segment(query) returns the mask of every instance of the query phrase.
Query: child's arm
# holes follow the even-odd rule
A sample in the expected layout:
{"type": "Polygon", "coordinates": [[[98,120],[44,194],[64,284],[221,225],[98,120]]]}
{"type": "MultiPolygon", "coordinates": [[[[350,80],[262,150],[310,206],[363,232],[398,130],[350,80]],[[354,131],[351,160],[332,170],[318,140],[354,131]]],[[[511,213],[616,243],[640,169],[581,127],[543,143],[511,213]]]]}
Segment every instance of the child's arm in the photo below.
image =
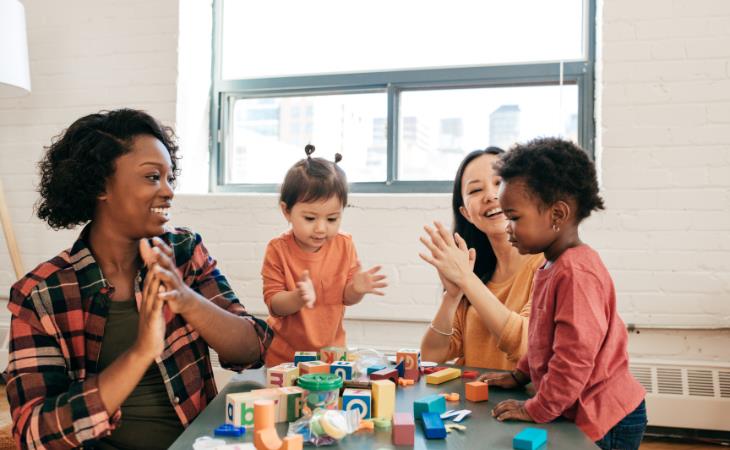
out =
{"type": "Polygon", "coordinates": [[[365,294],[369,293],[382,296],[385,294],[378,289],[387,287],[386,276],[378,273],[382,266],[375,266],[363,273],[358,265],[358,270],[353,276],[351,280],[346,286],[344,291],[343,302],[346,306],[354,305],[361,301],[365,294]]]}
{"type": "Polygon", "coordinates": [[[304,306],[312,309],[316,300],[316,296],[312,282],[310,277],[308,271],[304,271],[303,275],[297,283],[297,290],[293,291],[282,291],[277,293],[272,296],[270,301],[272,313],[278,316],[285,316],[293,314],[297,312],[304,306]]]}
{"type": "Polygon", "coordinates": [[[525,410],[535,422],[543,423],[552,421],[573,405],[583,392],[595,367],[595,360],[601,346],[609,346],[614,344],[605,340],[608,328],[608,319],[605,288],[593,272],[574,269],[568,274],[558,275],[555,292],[556,302],[553,320],[555,324],[552,347],[553,353],[549,360],[547,372],[540,382],[540,386],[536,395],[525,403],[525,410]]]}

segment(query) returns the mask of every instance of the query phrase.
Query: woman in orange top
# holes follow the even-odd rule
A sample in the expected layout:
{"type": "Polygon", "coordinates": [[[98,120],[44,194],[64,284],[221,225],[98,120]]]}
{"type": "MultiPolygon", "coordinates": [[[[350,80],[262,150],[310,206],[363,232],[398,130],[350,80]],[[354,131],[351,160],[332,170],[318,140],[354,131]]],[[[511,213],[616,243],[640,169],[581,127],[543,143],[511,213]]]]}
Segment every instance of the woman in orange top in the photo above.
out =
{"type": "MultiPolygon", "coordinates": [[[[470,258],[474,266],[473,275],[466,285],[465,292],[439,274],[444,290],[440,307],[422,339],[421,350],[423,360],[442,362],[456,358],[459,364],[475,367],[512,370],[527,348],[527,335],[533,275],[544,261],[543,255],[521,255],[509,244],[505,230],[507,222],[498,202],[497,193],[501,181],[492,167],[504,151],[496,146],[482,150],[476,150],[465,157],[456,174],[452,199],[455,232],[464,239],[470,251],[470,258]]],[[[421,254],[422,258],[433,265],[432,257],[421,254]]],[[[425,245],[434,245],[429,238],[421,238],[425,245]]]]}
{"type": "Polygon", "coordinates": [[[385,276],[379,273],[380,265],[362,272],[351,236],[339,231],[343,209],[347,202],[347,183],[345,173],[336,163],[342,158],[338,153],[333,163],[324,159],[310,157],[315,147],[309,144],[305,148],[307,157],[299,161],[289,170],[281,187],[280,204],[282,212],[291,226],[290,230],[269,242],[262,269],[264,300],[270,312],[267,322],[276,333],[266,356],[266,363],[269,367],[285,362],[293,361],[295,351],[317,351],[326,346],[345,346],[345,332],[343,327],[344,307],[359,303],[365,294],[383,295],[381,288],[386,287],[385,276]]]}

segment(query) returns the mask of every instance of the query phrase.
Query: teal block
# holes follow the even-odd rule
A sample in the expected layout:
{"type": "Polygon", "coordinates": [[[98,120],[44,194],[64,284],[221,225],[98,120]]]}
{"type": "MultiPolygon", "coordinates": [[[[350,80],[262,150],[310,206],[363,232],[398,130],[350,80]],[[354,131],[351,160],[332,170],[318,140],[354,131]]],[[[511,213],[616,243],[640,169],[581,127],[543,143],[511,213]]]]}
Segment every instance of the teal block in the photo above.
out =
{"type": "Polygon", "coordinates": [[[374,365],[367,368],[367,375],[369,375],[372,373],[386,368],[386,366],[384,365],[376,364],[378,365],[374,365]]]}
{"type": "Polygon", "coordinates": [[[519,450],[537,450],[547,443],[547,431],[543,429],[531,428],[525,428],[513,438],[513,448],[519,450]]]}
{"type": "Polygon", "coordinates": [[[446,412],[446,402],[444,397],[440,395],[430,395],[414,401],[414,418],[417,420],[422,419],[422,414],[425,412],[432,412],[440,414],[446,412]]]}

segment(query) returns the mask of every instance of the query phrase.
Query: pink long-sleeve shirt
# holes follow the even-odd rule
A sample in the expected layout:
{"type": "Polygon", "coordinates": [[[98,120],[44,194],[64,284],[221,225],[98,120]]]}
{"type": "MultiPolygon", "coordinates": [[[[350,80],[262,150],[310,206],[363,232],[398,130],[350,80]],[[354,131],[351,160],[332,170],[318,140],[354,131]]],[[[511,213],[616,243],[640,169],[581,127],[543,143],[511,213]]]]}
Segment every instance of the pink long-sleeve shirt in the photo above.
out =
{"type": "Polygon", "coordinates": [[[628,336],[624,323],[617,313],[615,290],[611,277],[596,251],[585,244],[566,250],[550,267],[536,271],[528,335],[528,352],[518,363],[517,369],[529,375],[537,391],[536,395],[525,403],[525,408],[535,422],[544,423],[563,416],[574,422],[593,441],[600,439],[616,424],[639,405],[647,392],[629,372],[627,345],[628,336]]]}

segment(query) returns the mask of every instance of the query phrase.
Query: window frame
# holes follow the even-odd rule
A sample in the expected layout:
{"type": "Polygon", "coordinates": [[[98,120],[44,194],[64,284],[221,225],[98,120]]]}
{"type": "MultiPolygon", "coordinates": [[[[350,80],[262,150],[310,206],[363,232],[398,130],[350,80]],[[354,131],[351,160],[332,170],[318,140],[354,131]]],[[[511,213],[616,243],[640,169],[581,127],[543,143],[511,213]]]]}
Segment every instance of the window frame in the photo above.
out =
{"type": "Polygon", "coordinates": [[[595,145],[594,87],[595,79],[595,30],[596,0],[583,0],[584,20],[586,59],[513,64],[499,64],[474,67],[419,69],[339,74],[311,75],[231,80],[222,80],[221,75],[222,21],[222,0],[213,0],[213,33],[210,132],[210,171],[209,186],[211,192],[240,192],[277,193],[278,184],[225,183],[225,144],[228,140],[232,101],[243,98],[256,98],[377,92],[384,92],[387,96],[387,132],[386,143],[387,173],[385,182],[350,182],[350,193],[451,193],[453,181],[406,181],[397,179],[399,110],[400,94],[405,91],[431,90],[463,88],[526,87],[553,85],[578,85],[578,142],[593,160],[595,145]]]}

